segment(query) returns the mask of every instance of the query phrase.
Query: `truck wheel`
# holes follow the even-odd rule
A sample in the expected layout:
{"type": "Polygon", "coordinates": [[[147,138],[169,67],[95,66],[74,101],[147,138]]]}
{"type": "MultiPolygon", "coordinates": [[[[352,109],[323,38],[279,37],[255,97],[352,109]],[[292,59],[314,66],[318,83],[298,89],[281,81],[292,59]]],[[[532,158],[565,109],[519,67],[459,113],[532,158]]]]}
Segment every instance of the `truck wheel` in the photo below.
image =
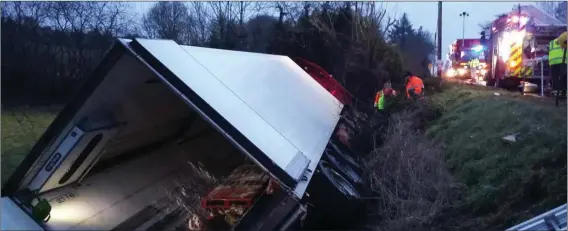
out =
{"type": "Polygon", "coordinates": [[[324,158],[325,160],[330,162],[340,173],[352,183],[358,185],[362,184],[362,171],[354,168],[349,164],[344,161],[345,160],[339,159],[342,157],[337,156],[336,152],[328,148],[328,149],[325,150],[324,154],[324,158]]]}
{"type": "Polygon", "coordinates": [[[345,126],[349,129],[351,130],[355,130],[356,126],[355,122],[353,120],[349,119],[346,117],[341,117],[339,121],[339,123],[344,125],[345,126]]]}
{"type": "Polygon", "coordinates": [[[349,148],[336,142],[332,140],[332,141],[329,142],[328,147],[334,151],[336,155],[353,167],[357,170],[362,170],[359,159],[349,148]]]}
{"type": "Polygon", "coordinates": [[[308,221],[309,227],[303,227],[310,229],[346,229],[357,222],[357,218],[362,217],[360,212],[364,211],[364,205],[361,201],[361,195],[358,189],[335,169],[332,164],[322,159],[319,164],[308,189],[309,198],[308,200],[314,207],[308,209],[308,221]]]}
{"type": "Polygon", "coordinates": [[[489,78],[486,82],[486,86],[491,87],[495,86],[495,81],[496,83],[495,79],[491,78],[489,78]]]}

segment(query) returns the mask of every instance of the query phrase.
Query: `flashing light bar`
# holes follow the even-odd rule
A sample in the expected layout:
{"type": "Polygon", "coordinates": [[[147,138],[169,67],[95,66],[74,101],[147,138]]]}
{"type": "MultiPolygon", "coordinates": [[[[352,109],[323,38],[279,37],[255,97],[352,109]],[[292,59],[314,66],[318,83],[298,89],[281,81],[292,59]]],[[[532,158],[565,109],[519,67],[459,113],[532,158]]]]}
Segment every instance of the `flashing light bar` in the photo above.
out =
{"type": "Polygon", "coordinates": [[[481,45],[478,45],[472,48],[471,49],[476,52],[479,52],[483,50],[485,48],[481,45]]]}

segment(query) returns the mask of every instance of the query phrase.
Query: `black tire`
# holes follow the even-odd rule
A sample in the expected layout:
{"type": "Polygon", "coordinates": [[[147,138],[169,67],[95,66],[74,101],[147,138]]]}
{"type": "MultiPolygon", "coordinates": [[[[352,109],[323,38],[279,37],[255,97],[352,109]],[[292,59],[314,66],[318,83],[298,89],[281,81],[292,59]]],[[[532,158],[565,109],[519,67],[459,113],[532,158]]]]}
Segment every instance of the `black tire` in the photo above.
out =
{"type": "Polygon", "coordinates": [[[496,83],[495,79],[491,78],[488,78],[486,81],[486,86],[490,87],[494,87],[496,83]]]}
{"type": "Polygon", "coordinates": [[[362,170],[362,166],[360,164],[360,157],[355,155],[349,148],[342,144],[333,140],[331,140],[328,144],[328,148],[330,148],[334,153],[337,156],[357,170],[361,171],[362,170]]]}
{"type": "Polygon", "coordinates": [[[349,129],[353,131],[356,130],[356,126],[355,122],[350,119],[346,118],[341,118],[343,119],[340,119],[341,124],[342,124],[349,129]]]}
{"type": "Polygon", "coordinates": [[[361,200],[361,194],[358,189],[336,170],[331,163],[323,160],[318,163],[318,167],[307,190],[309,196],[307,201],[312,205],[308,209],[308,220],[305,229],[347,229],[357,222],[364,210],[364,205],[361,200]]]}
{"type": "Polygon", "coordinates": [[[345,178],[358,187],[363,184],[363,180],[361,176],[362,174],[362,170],[353,167],[339,156],[336,153],[336,152],[329,148],[327,148],[324,152],[324,159],[332,164],[334,168],[336,168],[345,178]]]}

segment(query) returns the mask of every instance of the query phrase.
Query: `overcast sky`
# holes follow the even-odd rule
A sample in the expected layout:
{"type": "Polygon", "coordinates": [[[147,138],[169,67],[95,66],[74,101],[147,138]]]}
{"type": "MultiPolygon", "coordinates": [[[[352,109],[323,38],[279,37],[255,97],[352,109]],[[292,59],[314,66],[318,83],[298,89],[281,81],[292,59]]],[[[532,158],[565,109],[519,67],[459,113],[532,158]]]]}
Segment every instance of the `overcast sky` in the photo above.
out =
{"type": "MultiPolygon", "coordinates": [[[[518,3],[512,2],[443,2],[442,51],[443,59],[448,51],[448,46],[456,39],[462,38],[463,18],[458,15],[465,10],[470,16],[466,18],[465,25],[465,38],[480,38],[479,34],[481,30],[478,24],[494,20],[496,15],[506,13],[512,10],[518,3]]],[[[403,12],[406,12],[412,24],[417,28],[420,26],[429,31],[434,35],[437,29],[437,2],[387,2],[383,5],[388,11],[389,15],[399,18],[403,12]]],[[[153,2],[138,2],[134,4],[134,11],[139,14],[145,12],[152,6],[153,2]]]]}
{"type": "MultiPolygon", "coordinates": [[[[444,58],[450,44],[456,39],[462,38],[463,18],[458,15],[465,10],[470,16],[465,18],[465,38],[479,38],[481,29],[478,24],[496,19],[496,15],[506,13],[512,10],[519,3],[509,2],[442,2],[442,57],[444,58]]],[[[434,34],[437,29],[437,22],[438,2],[390,2],[386,7],[391,13],[396,13],[397,17],[401,16],[403,12],[406,12],[412,24],[416,27],[421,26],[434,34]]]]}

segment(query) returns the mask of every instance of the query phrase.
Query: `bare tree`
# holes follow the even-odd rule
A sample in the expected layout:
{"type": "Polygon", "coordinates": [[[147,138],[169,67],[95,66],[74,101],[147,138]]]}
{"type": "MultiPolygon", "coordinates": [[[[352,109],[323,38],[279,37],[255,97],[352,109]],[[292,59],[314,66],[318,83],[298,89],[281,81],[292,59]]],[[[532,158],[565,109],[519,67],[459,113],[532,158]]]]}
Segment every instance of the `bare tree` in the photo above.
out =
{"type": "Polygon", "coordinates": [[[492,24],[492,21],[486,21],[478,24],[479,28],[483,31],[490,29],[492,24]]]}
{"type": "Polygon", "coordinates": [[[253,9],[258,9],[260,5],[257,3],[244,1],[246,2],[209,2],[209,8],[212,13],[211,23],[211,36],[210,45],[221,48],[243,50],[249,50],[250,48],[247,42],[248,33],[245,24],[256,13],[253,9]]]}
{"type": "Polygon", "coordinates": [[[194,19],[192,24],[190,28],[191,33],[190,36],[190,44],[194,45],[203,46],[205,45],[207,41],[211,34],[210,32],[211,18],[212,17],[206,2],[195,1],[190,3],[190,13],[194,19]]]}
{"type": "Polygon", "coordinates": [[[92,34],[105,35],[110,37],[121,35],[127,32],[129,23],[126,4],[113,2],[50,2],[47,8],[49,11],[49,16],[46,24],[56,30],[69,33],[73,36],[66,37],[65,46],[58,46],[52,47],[53,51],[62,59],[68,59],[60,64],[63,70],[59,72],[74,78],[79,78],[90,72],[96,62],[108,44],[102,41],[89,41],[88,34],[92,34]]]}
{"type": "MultiPolygon", "coordinates": [[[[15,40],[18,40],[14,37],[22,33],[22,30],[28,29],[34,31],[38,31],[41,27],[48,19],[48,12],[47,8],[50,3],[44,2],[2,2],[2,19],[9,18],[17,24],[26,26],[24,27],[16,27],[15,30],[5,34],[15,40]]],[[[7,49],[15,49],[14,52],[19,53],[24,61],[36,55],[39,55],[39,48],[38,44],[26,43],[16,43],[18,44],[13,44],[7,49]]],[[[34,64],[29,62],[24,64],[30,65],[26,68],[31,68],[34,64]]]]}
{"type": "Polygon", "coordinates": [[[543,1],[541,2],[536,2],[536,5],[543,10],[551,15],[554,15],[554,13],[556,6],[558,3],[559,2],[549,1],[543,1]]]}
{"type": "Polygon", "coordinates": [[[536,2],[536,5],[550,15],[562,22],[566,22],[566,14],[567,10],[566,3],[565,1],[544,1],[540,2],[536,2]]]}
{"type": "Polygon", "coordinates": [[[189,44],[190,38],[191,26],[195,20],[189,13],[190,13],[188,6],[183,2],[157,2],[143,18],[143,27],[148,37],[155,38],[170,39],[182,44],[189,44]]]}
{"type": "MultiPolygon", "coordinates": [[[[355,86],[347,83],[346,74],[348,69],[354,68],[354,65],[363,65],[360,67],[368,67],[372,66],[376,63],[381,63],[376,61],[377,50],[381,42],[384,42],[384,35],[394,23],[395,20],[387,16],[386,10],[379,4],[375,2],[359,2],[329,3],[325,2],[319,8],[321,17],[310,17],[310,23],[325,35],[326,40],[335,46],[341,46],[340,41],[349,41],[349,47],[342,47],[344,61],[342,63],[341,71],[337,70],[336,72],[344,74],[337,76],[341,83],[345,85],[352,85],[351,89],[358,89],[363,86],[355,86]],[[344,20],[348,20],[350,31],[338,31],[334,26],[333,19],[335,13],[344,20]],[[348,13],[350,18],[345,18],[348,13]]],[[[369,83],[366,81],[356,81],[360,85],[369,83]]],[[[380,65],[376,70],[382,72],[380,65]]]]}
{"type": "Polygon", "coordinates": [[[48,2],[1,2],[2,10],[2,17],[11,18],[17,22],[22,23],[28,18],[34,19],[39,25],[44,24],[48,16],[47,10],[48,2]]]}
{"type": "Polygon", "coordinates": [[[69,88],[76,85],[80,79],[92,70],[101,56],[108,47],[113,37],[122,35],[129,30],[129,18],[126,12],[126,3],[96,2],[2,2],[2,41],[3,45],[2,56],[11,58],[2,61],[3,72],[9,73],[4,79],[9,89],[14,89],[10,95],[30,103],[56,101],[63,98],[71,92],[69,88]]]}
{"type": "Polygon", "coordinates": [[[274,32],[274,27],[278,21],[276,18],[266,15],[259,15],[249,20],[246,26],[247,28],[248,34],[247,38],[248,48],[249,51],[257,52],[261,52],[265,53],[269,46],[270,41],[270,37],[274,32]]]}

